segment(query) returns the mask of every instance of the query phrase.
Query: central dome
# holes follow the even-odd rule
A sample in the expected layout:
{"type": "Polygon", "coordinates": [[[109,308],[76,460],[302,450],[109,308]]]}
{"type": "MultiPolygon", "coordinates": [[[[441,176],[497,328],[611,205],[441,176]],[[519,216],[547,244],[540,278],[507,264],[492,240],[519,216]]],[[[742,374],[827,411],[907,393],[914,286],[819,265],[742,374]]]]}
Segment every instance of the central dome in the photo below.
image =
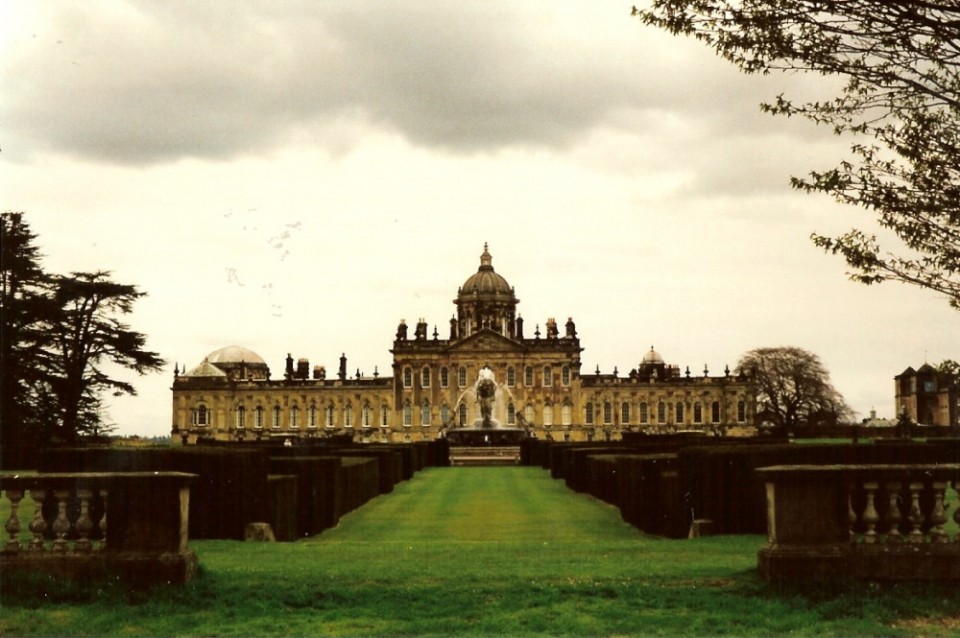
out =
{"type": "Polygon", "coordinates": [[[503,295],[509,298],[513,297],[514,291],[505,278],[495,272],[492,263],[492,258],[488,250],[488,246],[484,243],[484,250],[481,256],[481,264],[477,272],[469,277],[460,288],[459,296],[480,294],[481,295],[503,295]]]}

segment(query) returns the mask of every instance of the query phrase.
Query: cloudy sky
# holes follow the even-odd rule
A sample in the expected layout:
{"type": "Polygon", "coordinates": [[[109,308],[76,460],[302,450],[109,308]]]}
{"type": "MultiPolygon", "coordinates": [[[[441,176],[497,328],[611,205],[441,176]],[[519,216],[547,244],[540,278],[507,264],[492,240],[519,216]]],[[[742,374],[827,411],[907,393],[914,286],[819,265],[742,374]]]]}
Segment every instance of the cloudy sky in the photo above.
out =
{"type": "Polygon", "coordinates": [[[458,286],[476,270],[486,241],[495,267],[515,288],[529,333],[549,317],[575,319],[584,349],[582,371],[627,372],[653,345],[668,362],[717,373],[754,347],[792,345],[818,353],[854,410],[894,416],[893,376],[909,366],[960,357],[959,316],[934,294],[895,284],[867,287],[846,281],[844,263],[812,246],[810,232],[837,233],[872,222],[865,213],[789,189],[789,177],[834,165],[849,144],[806,122],[765,116],[758,104],[777,95],[827,97],[835,87],[824,78],[800,76],[745,77],[694,41],[672,38],[630,18],[630,3],[536,2],[242,2],[86,0],[49,3],[8,2],[0,10],[0,191],[4,210],[25,211],[51,272],[105,269],[148,293],[129,320],[170,363],[163,373],[134,379],[141,396],[110,400],[110,418],[123,434],[162,435],[170,431],[170,390],[175,362],[192,368],[217,347],[242,344],[261,354],[279,377],[287,352],[335,370],[342,352],[351,371],[389,373],[396,324],[424,318],[446,335],[458,286]]]}

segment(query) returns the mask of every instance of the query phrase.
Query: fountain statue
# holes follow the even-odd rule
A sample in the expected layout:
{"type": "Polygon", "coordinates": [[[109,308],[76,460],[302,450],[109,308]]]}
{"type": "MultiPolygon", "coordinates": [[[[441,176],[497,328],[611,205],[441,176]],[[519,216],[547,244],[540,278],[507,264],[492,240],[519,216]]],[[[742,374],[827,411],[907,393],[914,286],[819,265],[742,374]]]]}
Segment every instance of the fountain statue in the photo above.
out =
{"type": "Polygon", "coordinates": [[[449,429],[446,436],[454,443],[464,445],[493,445],[514,444],[527,435],[524,428],[508,424],[507,404],[514,400],[510,390],[505,386],[498,384],[493,371],[488,367],[484,367],[479,372],[477,381],[474,386],[464,391],[458,399],[454,414],[459,416],[461,406],[466,405],[475,414],[480,414],[470,425],[464,422],[449,429]]]}

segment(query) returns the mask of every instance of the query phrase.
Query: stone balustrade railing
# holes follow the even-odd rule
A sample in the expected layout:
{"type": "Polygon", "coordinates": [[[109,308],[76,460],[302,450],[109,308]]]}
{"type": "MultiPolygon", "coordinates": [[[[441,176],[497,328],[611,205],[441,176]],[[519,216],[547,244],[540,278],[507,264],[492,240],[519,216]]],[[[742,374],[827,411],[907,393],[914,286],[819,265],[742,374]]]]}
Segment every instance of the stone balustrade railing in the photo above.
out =
{"type": "Polygon", "coordinates": [[[0,566],[6,572],[19,571],[52,573],[65,578],[84,579],[119,577],[135,586],[162,583],[185,583],[196,574],[197,558],[188,546],[189,488],[197,475],[174,472],[137,472],[133,473],[79,473],[0,476],[0,487],[9,503],[11,513],[3,525],[7,538],[0,549],[0,566]]]}
{"type": "MultiPolygon", "coordinates": [[[[848,578],[878,580],[960,580],[960,534],[951,526],[948,500],[960,486],[960,464],[934,465],[777,466],[758,469],[758,474],[766,485],[768,520],[768,540],[758,553],[758,566],[762,576],[769,580],[824,578],[848,578]]],[[[960,509],[955,508],[951,519],[960,525],[960,509]]]]}

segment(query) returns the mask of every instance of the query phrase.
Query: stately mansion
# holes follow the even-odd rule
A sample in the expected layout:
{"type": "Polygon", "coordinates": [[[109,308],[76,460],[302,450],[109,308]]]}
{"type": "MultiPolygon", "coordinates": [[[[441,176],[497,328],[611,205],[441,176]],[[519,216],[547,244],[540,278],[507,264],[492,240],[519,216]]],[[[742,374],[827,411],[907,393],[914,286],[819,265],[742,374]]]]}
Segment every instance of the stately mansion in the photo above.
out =
{"type": "Polygon", "coordinates": [[[707,370],[695,374],[668,363],[652,348],[638,350],[639,364],[625,374],[581,371],[581,342],[572,318],[561,325],[551,318],[531,333],[518,312],[514,288],[495,270],[486,244],[478,268],[457,290],[456,311],[444,339],[422,319],[411,327],[401,319],[392,345],[392,375],[349,375],[345,356],[341,357],[337,374],[329,376],[323,366],[310,367],[308,359],[287,356],[282,378],[274,378],[267,363],[252,350],[234,346],[213,351],[191,370],[174,371],[172,435],[192,443],[198,439],[237,440],[277,437],[285,439],[350,435],[357,441],[394,442],[431,440],[481,422],[476,390],[481,377],[495,380],[498,400],[495,426],[522,430],[536,438],[573,441],[618,440],[625,431],[658,433],[693,430],[732,434],[751,431],[757,409],[751,382],[726,368],[722,375],[710,376],[707,370]]]}

